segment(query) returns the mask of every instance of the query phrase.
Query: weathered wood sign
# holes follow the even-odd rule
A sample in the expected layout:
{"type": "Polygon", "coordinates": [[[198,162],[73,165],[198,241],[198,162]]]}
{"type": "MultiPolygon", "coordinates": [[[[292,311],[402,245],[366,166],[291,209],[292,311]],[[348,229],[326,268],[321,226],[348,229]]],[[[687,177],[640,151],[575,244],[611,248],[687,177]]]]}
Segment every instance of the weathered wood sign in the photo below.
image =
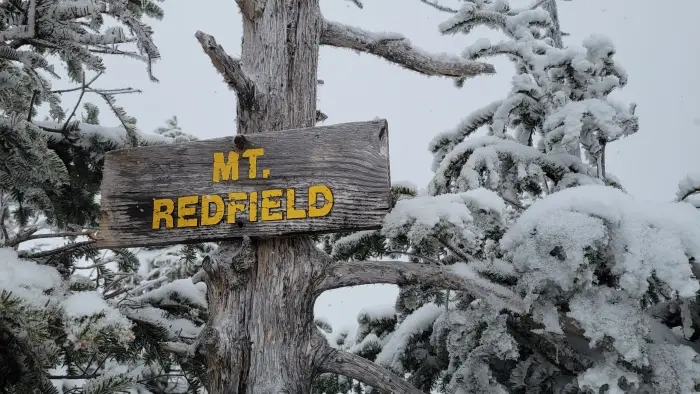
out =
{"type": "Polygon", "coordinates": [[[379,228],[390,204],[390,188],[387,121],[377,120],[223,138],[179,144],[142,147],[112,151],[106,155],[101,196],[101,219],[98,246],[107,248],[163,245],[180,243],[210,241],[244,236],[265,237],[289,234],[363,230],[379,228]]]}

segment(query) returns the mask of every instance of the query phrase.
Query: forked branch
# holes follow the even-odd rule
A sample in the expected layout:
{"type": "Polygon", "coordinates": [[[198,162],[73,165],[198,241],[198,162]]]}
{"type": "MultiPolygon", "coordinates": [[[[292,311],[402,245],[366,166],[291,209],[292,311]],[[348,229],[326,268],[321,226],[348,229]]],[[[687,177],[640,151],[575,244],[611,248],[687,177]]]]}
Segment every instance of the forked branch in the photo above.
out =
{"type": "Polygon", "coordinates": [[[351,378],[378,389],[382,392],[387,392],[397,394],[423,394],[423,392],[385,368],[373,362],[353,354],[332,348],[326,344],[316,361],[318,369],[323,373],[332,373],[351,378]]]}
{"type": "Polygon", "coordinates": [[[407,285],[417,284],[458,291],[464,291],[474,296],[499,305],[506,309],[519,313],[527,311],[527,304],[522,298],[507,288],[494,283],[482,277],[472,270],[464,263],[455,264],[450,266],[440,266],[400,261],[340,261],[334,263],[326,270],[325,275],[317,287],[318,294],[325,291],[343,287],[382,283],[386,284],[407,285]]]}
{"type": "Polygon", "coordinates": [[[493,65],[461,58],[457,56],[450,56],[442,54],[430,54],[412,46],[408,39],[398,34],[392,34],[386,33],[380,34],[368,32],[358,28],[349,26],[336,22],[325,20],[323,24],[323,29],[320,44],[324,45],[350,49],[375,55],[406,68],[429,76],[468,77],[484,74],[492,74],[496,72],[493,65]]]}
{"type": "Polygon", "coordinates": [[[255,93],[255,87],[254,83],[246,74],[243,70],[240,59],[233,58],[226,53],[222,46],[217,43],[214,37],[198,30],[195,35],[205,53],[208,55],[217,71],[224,77],[224,81],[238,94],[239,101],[245,103],[252,101],[255,93]]]}

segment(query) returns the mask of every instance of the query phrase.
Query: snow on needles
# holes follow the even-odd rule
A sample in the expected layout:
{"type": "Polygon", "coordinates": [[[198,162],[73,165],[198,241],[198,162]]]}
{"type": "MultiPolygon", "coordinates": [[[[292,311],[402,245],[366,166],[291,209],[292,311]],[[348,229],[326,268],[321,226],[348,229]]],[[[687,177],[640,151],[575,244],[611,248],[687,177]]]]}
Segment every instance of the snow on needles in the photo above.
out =
{"type": "Polygon", "coordinates": [[[407,316],[404,320],[391,335],[376,358],[375,362],[382,365],[400,369],[400,364],[397,359],[402,353],[411,337],[426,330],[432,326],[436,320],[442,313],[444,309],[433,303],[428,303],[415,310],[411,315],[407,316]]]}
{"type": "Polygon", "coordinates": [[[82,344],[93,343],[94,338],[104,333],[105,330],[113,331],[120,343],[126,343],[132,335],[131,330],[132,324],[120,311],[109,305],[103,298],[101,294],[95,291],[87,291],[83,292],[76,292],[66,298],[62,304],[65,311],[65,316],[67,323],[67,330],[70,340],[75,341],[83,341],[82,344]]]}
{"type": "Polygon", "coordinates": [[[567,287],[567,279],[573,279],[577,269],[560,267],[568,264],[583,265],[585,251],[589,248],[598,249],[607,247],[613,259],[611,266],[612,274],[620,276],[620,286],[632,296],[640,297],[647,291],[652,273],[682,297],[692,297],[700,287],[691,270],[688,257],[700,258],[700,212],[688,204],[641,202],[615,188],[593,185],[587,185],[557,192],[533,204],[506,233],[501,242],[501,247],[512,255],[514,264],[522,270],[533,272],[538,270],[543,275],[554,273],[553,279],[563,288],[567,287]]]}
{"type": "Polygon", "coordinates": [[[174,296],[175,296],[184,301],[185,300],[194,305],[203,308],[207,308],[207,301],[204,292],[188,278],[175,280],[134,299],[134,301],[143,302],[162,303],[169,300],[174,296]]]}
{"type": "Polygon", "coordinates": [[[687,201],[688,197],[699,192],[700,192],[700,172],[696,173],[692,173],[687,175],[684,179],[679,182],[678,189],[676,195],[679,201],[687,201]]]}
{"type": "Polygon", "coordinates": [[[44,308],[53,297],[47,293],[53,292],[53,296],[62,293],[62,281],[59,273],[55,268],[38,264],[32,261],[19,259],[16,251],[9,248],[0,248],[0,287],[0,291],[6,291],[12,293],[12,296],[20,299],[33,307],[40,308],[44,308]]]}
{"type": "Polygon", "coordinates": [[[395,318],[396,311],[393,304],[380,304],[366,307],[361,309],[358,314],[358,321],[363,319],[372,320],[392,319],[395,318]]]}
{"type": "Polygon", "coordinates": [[[435,196],[424,196],[398,201],[395,207],[386,217],[383,231],[389,238],[405,232],[410,240],[419,242],[431,233],[440,223],[452,225],[460,229],[465,229],[474,219],[470,210],[470,206],[500,214],[505,207],[503,200],[495,193],[486,189],[481,188],[455,194],[446,194],[435,196]]]}

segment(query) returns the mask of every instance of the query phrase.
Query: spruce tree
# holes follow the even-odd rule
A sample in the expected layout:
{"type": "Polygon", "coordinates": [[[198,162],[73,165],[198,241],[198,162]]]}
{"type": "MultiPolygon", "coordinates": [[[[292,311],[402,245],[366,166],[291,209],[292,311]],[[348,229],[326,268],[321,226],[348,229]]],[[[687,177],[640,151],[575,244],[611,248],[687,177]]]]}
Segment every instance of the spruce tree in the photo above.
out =
{"type": "MultiPolygon", "coordinates": [[[[503,55],[516,65],[511,90],[505,98],[474,111],[453,130],[439,134],[430,144],[435,175],[425,191],[407,192],[390,213],[382,231],[351,234],[338,239],[330,237],[327,244],[337,260],[404,257],[413,264],[427,267],[446,266],[469,275],[482,275],[522,296],[529,303],[528,313],[513,313],[486,299],[459,291],[440,291],[419,285],[401,286],[394,313],[361,314],[356,338],[330,334],[330,343],[392,369],[425,393],[596,393],[600,392],[651,393],[695,393],[700,382],[698,350],[697,259],[700,248],[700,216],[692,204],[700,184],[693,175],[680,182],[677,202],[651,204],[627,195],[619,182],[604,166],[607,145],[639,130],[634,104],[626,106],[609,98],[610,93],[627,85],[627,73],[614,59],[615,46],[603,36],[590,36],[579,46],[561,46],[551,13],[539,7],[516,10],[503,1],[466,0],[460,9],[439,8],[452,16],[439,26],[443,34],[469,34],[474,27],[483,25],[500,30],[506,38],[496,44],[480,38],[462,52],[470,60],[503,55]],[[485,127],[486,136],[474,136],[485,127]]],[[[371,392],[371,387],[352,388],[345,377],[328,375],[317,382],[316,393],[371,392]]]]}
{"type": "MultiPolygon", "coordinates": [[[[0,33],[3,37],[0,58],[0,256],[0,393],[181,393],[197,387],[202,368],[190,361],[181,362],[162,348],[161,342],[198,334],[197,327],[180,315],[195,321],[205,319],[206,298],[190,281],[160,286],[152,270],[140,275],[139,267],[167,253],[156,250],[97,250],[95,229],[99,221],[99,191],[102,178],[102,160],[106,152],[119,148],[184,141],[191,139],[179,129],[175,118],[154,134],[139,131],[134,118],[115,102],[119,95],[137,92],[129,88],[104,89],[96,87],[104,70],[103,57],[115,54],[142,60],[153,82],[151,63],[160,57],[149,28],[141,17],[161,18],[164,12],[152,1],[93,1],[86,3],[51,0],[16,0],[0,3],[0,33]],[[89,97],[100,100],[111,111],[120,126],[114,127],[101,126],[98,105],[83,101],[89,97]],[[75,88],[53,90],[50,77],[59,78],[55,66],[64,66],[68,80],[75,88]],[[60,98],[67,92],[79,92],[78,102],[64,104],[60,98]],[[109,27],[104,18],[111,17],[117,22],[109,27]],[[48,114],[44,120],[37,119],[43,111],[48,114]]],[[[194,245],[183,251],[172,251],[164,261],[175,259],[197,265],[206,247],[194,245]]],[[[160,270],[174,278],[186,275],[165,270],[162,262],[160,270]]]]}

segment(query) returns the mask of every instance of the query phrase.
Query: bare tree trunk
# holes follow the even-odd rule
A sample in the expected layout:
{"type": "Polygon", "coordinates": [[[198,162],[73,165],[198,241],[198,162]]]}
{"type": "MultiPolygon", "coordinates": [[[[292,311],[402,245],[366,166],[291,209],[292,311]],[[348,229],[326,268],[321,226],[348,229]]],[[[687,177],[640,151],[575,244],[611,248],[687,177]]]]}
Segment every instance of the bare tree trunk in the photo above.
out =
{"type": "MultiPolygon", "coordinates": [[[[399,262],[367,262],[348,265],[331,262],[326,254],[317,249],[309,237],[285,238],[231,241],[222,246],[218,255],[204,262],[202,271],[192,281],[206,281],[210,315],[205,328],[192,347],[176,343],[165,343],[165,348],[173,352],[191,356],[193,352],[202,356],[207,366],[205,385],[210,394],[309,394],[315,375],[327,372],[348,376],[389,392],[412,394],[421,393],[404,380],[372,362],[331,348],[314,325],[313,307],[317,296],[326,290],[342,286],[376,283],[408,284],[425,282],[457,290],[467,290],[472,286],[483,296],[485,281],[471,276],[460,276],[451,271],[437,273],[416,265],[403,265],[399,262]]],[[[316,118],[317,69],[319,46],[323,44],[371,53],[426,75],[469,76],[495,72],[492,65],[443,56],[431,57],[402,39],[383,40],[368,32],[323,20],[317,0],[236,0],[243,15],[242,59],[235,59],[226,54],[211,36],[198,31],[196,37],[226,82],[237,94],[238,135],[314,126],[316,118]]],[[[488,296],[513,298],[512,305],[518,305],[517,297],[504,290],[500,293],[491,285],[488,296]]]]}
{"type": "MultiPolygon", "coordinates": [[[[208,325],[218,332],[206,356],[209,369],[207,387],[209,394],[230,393],[245,394],[310,393],[314,372],[312,368],[313,360],[312,335],[314,331],[313,314],[314,298],[312,261],[318,260],[314,246],[308,236],[255,241],[251,246],[253,255],[245,257],[247,245],[243,245],[242,255],[224,254],[209,275],[208,290],[210,305],[208,325]],[[232,269],[223,258],[229,258],[239,265],[249,257],[253,260],[238,269],[232,269]]],[[[271,1],[248,1],[243,6],[242,78],[247,78],[248,90],[239,94],[237,113],[239,135],[314,126],[316,115],[317,64],[322,23],[318,0],[291,1],[275,0],[271,1]]]]}

